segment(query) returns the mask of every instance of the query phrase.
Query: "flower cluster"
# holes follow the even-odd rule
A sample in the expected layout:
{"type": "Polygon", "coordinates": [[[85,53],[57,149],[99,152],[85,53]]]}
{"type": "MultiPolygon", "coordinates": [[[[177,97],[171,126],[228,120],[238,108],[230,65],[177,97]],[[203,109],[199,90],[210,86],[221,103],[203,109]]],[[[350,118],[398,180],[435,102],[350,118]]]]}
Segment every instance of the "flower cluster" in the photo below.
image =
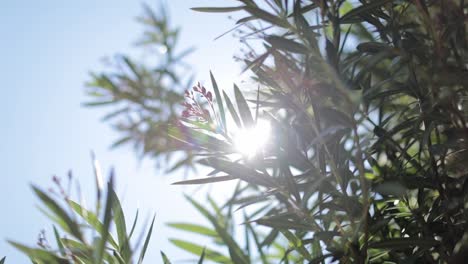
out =
{"type": "Polygon", "coordinates": [[[187,119],[194,118],[198,121],[207,122],[211,122],[212,120],[210,113],[210,111],[206,109],[195,99],[199,96],[205,98],[209,106],[213,109],[212,93],[199,83],[190,90],[185,91],[185,95],[186,101],[182,104],[185,108],[182,113],[182,117],[187,119]]]}
{"type": "Polygon", "coordinates": [[[193,87],[193,91],[200,93],[203,97],[205,97],[210,104],[212,101],[212,94],[211,92],[206,90],[206,88],[199,83],[197,83],[197,85],[193,87]]]}

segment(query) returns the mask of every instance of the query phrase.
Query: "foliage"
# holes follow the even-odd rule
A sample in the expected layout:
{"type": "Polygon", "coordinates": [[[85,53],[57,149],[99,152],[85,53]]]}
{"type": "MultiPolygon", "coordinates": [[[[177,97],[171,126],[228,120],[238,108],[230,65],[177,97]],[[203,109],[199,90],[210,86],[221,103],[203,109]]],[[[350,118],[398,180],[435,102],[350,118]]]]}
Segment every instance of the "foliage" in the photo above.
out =
{"type": "MultiPolygon", "coordinates": [[[[97,161],[95,161],[96,191],[96,205],[94,209],[86,208],[83,200],[72,199],[69,190],[72,185],[72,177],[70,173],[66,189],[60,178],[54,176],[53,180],[55,187],[46,192],[35,186],[31,186],[42,206],[40,210],[54,223],[53,228],[55,246],[51,245],[43,231],[39,236],[36,249],[13,241],[8,241],[11,245],[28,256],[33,263],[41,264],[66,263],[91,263],[95,264],[106,263],[112,264],[133,263],[132,259],[137,259],[138,263],[142,263],[151,237],[154,221],[154,216],[145,236],[144,243],[139,252],[132,242],[138,219],[138,210],[135,216],[131,226],[127,226],[125,215],[114,189],[112,172],[105,188],[102,184],[101,174],[97,161]],[[112,231],[114,227],[116,234],[116,238],[112,231]]],[[[80,192],[77,197],[83,197],[80,192]]]]}
{"type": "MultiPolygon", "coordinates": [[[[185,122],[185,128],[200,135],[189,142],[205,156],[199,162],[214,169],[214,177],[198,180],[202,183],[240,179],[245,187],[235,196],[237,200],[252,196],[258,199],[254,203],[245,199],[244,205],[257,204],[272,197],[260,217],[251,223],[271,227],[272,232],[293,232],[294,236],[286,235],[294,251],[306,262],[338,260],[344,262],[448,262],[464,254],[466,243],[466,195],[465,136],[467,131],[465,98],[467,91],[465,7],[463,2],[447,1],[261,1],[241,0],[242,6],[223,8],[194,8],[202,12],[225,12],[244,11],[249,14],[236,23],[244,25],[239,38],[261,40],[262,48],[254,48],[243,58],[259,85],[254,116],[239,90],[235,87],[237,110],[222,101],[226,98],[215,97],[220,108],[228,108],[233,120],[243,128],[255,126],[255,121],[262,116],[270,120],[274,132],[269,144],[253,157],[233,157],[232,141],[223,112],[212,113],[220,118],[197,118],[185,122]]],[[[172,135],[187,143],[185,134],[176,132],[172,135]]],[[[213,90],[219,89],[213,80],[213,90]]],[[[186,181],[192,185],[196,180],[186,181]]]]}
{"type": "MultiPolygon", "coordinates": [[[[104,75],[95,78],[98,91],[106,93],[112,104],[123,104],[140,109],[117,111],[112,118],[127,118],[130,110],[141,119],[120,130],[129,138],[123,139],[144,147],[144,153],[163,158],[175,151],[184,151],[187,155],[172,167],[191,166],[195,156],[198,163],[212,169],[207,177],[188,179],[175,184],[204,184],[228,181],[238,182],[231,198],[220,206],[209,198],[207,206],[188,197],[189,202],[210,222],[210,227],[189,223],[170,223],[172,227],[212,238],[213,246],[205,247],[194,241],[171,239],[173,244],[204,259],[219,263],[460,263],[468,253],[467,212],[468,187],[466,162],[467,108],[466,98],[468,91],[466,21],[467,6],[464,1],[402,0],[294,0],[238,0],[235,6],[193,8],[200,12],[238,12],[243,15],[237,22],[237,36],[248,49],[240,58],[256,85],[250,90],[234,85],[234,97],[218,86],[214,74],[210,75],[212,90],[198,84],[172,101],[153,92],[166,92],[179,85],[153,86],[154,82],[127,85],[136,81],[127,75],[104,75]],[[250,153],[242,153],[236,145],[236,137],[241,133],[255,128],[264,119],[271,124],[271,134],[264,146],[250,153]],[[140,108],[154,103],[161,111],[151,112],[140,108]],[[170,105],[159,105],[160,100],[170,105]]],[[[73,236],[80,234],[75,226],[69,226],[61,212],[62,228],[73,236]]],[[[146,71],[145,78],[162,77],[158,71],[146,71]]],[[[170,260],[163,254],[164,264],[170,260]]],[[[99,100],[103,94],[95,94],[99,100]]]]}
{"type": "Polygon", "coordinates": [[[167,165],[174,151],[182,150],[179,144],[174,144],[173,140],[167,136],[168,125],[175,122],[180,111],[180,105],[183,100],[183,91],[192,85],[191,68],[184,64],[184,58],[194,50],[190,49],[179,52],[178,48],[180,29],[172,27],[164,8],[160,8],[158,14],[154,13],[149,7],[144,5],[145,14],[137,19],[146,28],[143,37],[137,44],[141,48],[156,55],[147,57],[143,62],[134,60],[129,55],[119,55],[111,63],[110,70],[105,72],[92,74],[92,79],[88,84],[88,93],[92,100],[84,105],[93,107],[105,106],[113,110],[102,119],[110,123],[123,136],[113,144],[113,148],[126,143],[132,143],[140,156],[148,156],[153,158],[157,161],[166,163],[165,168],[173,170],[192,163],[190,151],[179,151],[172,166],[167,165]],[[157,65],[150,62],[157,61],[157,65]]]}

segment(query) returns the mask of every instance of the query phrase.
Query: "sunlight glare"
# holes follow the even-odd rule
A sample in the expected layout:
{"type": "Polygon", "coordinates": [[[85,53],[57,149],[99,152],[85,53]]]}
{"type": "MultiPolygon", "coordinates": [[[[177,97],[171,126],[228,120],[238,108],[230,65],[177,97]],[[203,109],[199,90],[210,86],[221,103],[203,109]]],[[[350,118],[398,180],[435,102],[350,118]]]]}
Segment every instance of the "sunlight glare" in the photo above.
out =
{"type": "Polygon", "coordinates": [[[266,120],[259,119],[254,127],[249,129],[243,129],[238,131],[234,136],[234,142],[236,149],[244,155],[248,157],[253,157],[266,144],[270,136],[271,128],[270,122],[266,120]]]}

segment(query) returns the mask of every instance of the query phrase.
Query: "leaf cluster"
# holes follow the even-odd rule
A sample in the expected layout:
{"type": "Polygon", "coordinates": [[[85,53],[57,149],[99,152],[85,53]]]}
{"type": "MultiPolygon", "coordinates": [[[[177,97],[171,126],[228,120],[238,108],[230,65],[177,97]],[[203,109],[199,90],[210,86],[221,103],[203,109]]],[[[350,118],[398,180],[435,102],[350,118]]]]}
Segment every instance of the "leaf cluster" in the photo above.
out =
{"type": "Polygon", "coordinates": [[[149,53],[153,54],[143,61],[133,59],[127,55],[117,55],[107,66],[108,70],[99,73],[93,72],[90,80],[87,84],[90,101],[83,105],[91,107],[105,107],[111,110],[102,120],[110,123],[121,136],[111,147],[115,147],[131,143],[140,157],[146,156],[154,159],[159,167],[160,162],[165,164],[163,168],[170,171],[177,169],[185,165],[191,167],[192,159],[189,151],[179,151],[180,147],[167,136],[169,125],[175,123],[180,110],[183,99],[183,91],[192,85],[192,72],[189,66],[184,63],[184,59],[192,52],[193,47],[179,52],[179,28],[173,27],[163,5],[156,14],[149,6],[144,5],[144,14],[137,19],[145,28],[143,37],[137,42],[137,46],[149,53]],[[178,156],[171,154],[179,150],[178,156]]]}
{"type": "MultiPolygon", "coordinates": [[[[294,251],[306,262],[334,261],[363,263],[402,262],[451,262],[463,255],[466,249],[466,172],[465,159],[467,71],[466,7],[463,1],[333,1],[255,1],[241,0],[241,6],[196,8],[200,12],[242,12],[247,15],[236,22],[242,26],[238,36],[245,42],[257,41],[261,45],[246,45],[251,48],[243,59],[259,86],[256,100],[245,100],[239,88],[235,87],[236,109],[226,98],[216,97],[219,107],[227,110],[238,127],[254,126],[259,114],[270,121],[273,127],[273,138],[254,158],[234,156],[231,133],[222,122],[207,127],[187,126],[188,134],[196,131],[197,148],[204,157],[198,162],[212,168],[211,177],[187,180],[186,185],[240,179],[244,185],[233,200],[244,201],[243,206],[257,206],[267,201],[263,212],[252,224],[270,227],[272,232],[285,233],[294,251]],[[251,114],[250,109],[255,109],[256,115],[251,114]]],[[[219,89],[213,81],[213,89],[219,89]]],[[[172,133],[177,138],[182,134],[172,133]]]]}
{"type": "Polygon", "coordinates": [[[141,246],[133,244],[139,215],[138,210],[130,227],[127,225],[125,215],[118,197],[114,191],[113,174],[111,174],[105,189],[98,186],[96,206],[94,210],[85,207],[84,200],[78,201],[72,199],[63,186],[59,178],[53,177],[57,188],[46,192],[35,186],[32,188],[40,203],[39,209],[48,217],[53,224],[53,235],[54,245],[50,244],[44,230],[39,236],[36,248],[12,241],[8,241],[11,245],[29,257],[33,264],[54,264],[65,263],[98,264],[105,263],[112,264],[135,263],[142,263],[151,237],[155,218],[153,217],[141,246]],[[106,193],[105,197],[101,197],[102,192],[106,193]]]}
{"type": "MultiPolygon", "coordinates": [[[[175,184],[204,184],[228,181],[237,181],[232,197],[220,206],[208,198],[209,207],[189,197],[189,202],[209,221],[210,227],[191,223],[170,223],[171,227],[211,238],[213,245],[208,247],[192,241],[172,239],[173,244],[206,260],[221,263],[459,263],[467,253],[468,228],[466,205],[468,200],[467,140],[468,46],[466,36],[467,6],[464,1],[402,0],[263,0],[231,0],[237,4],[227,7],[199,7],[194,11],[243,14],[236,22],[236,35],[247,48],[241,59],[256,85],[250,90],[234,85],[232,97],[218,85],[214,76],[210,74],[212,92],[200,84],[179,93],[171,88],[180,87],[177,71],[172,72],[174,60],[168,39],[174,36],[162,20],[149,13],[149,21],[158,31],[144,42],[166,44],[168,64],[151,70],[124,58],[127,73],[95,76],[98,102],[126,106],[110,115],[122,121],[117,127],[125,136],[121,142],[131,142],[143,148],[143,152],[157,158],[179,151],[185,155],[173,168],[193,165],[194,161],[213,170],[205,177],[190,178],[175,184]],[[271,123],[271,134],[266,144],[250,155],[237,151],[236,132],[254,128],[263,119],[271,123]],[[176,107],[180,103],[186,107],[185,111],[176,107]],[[172,81],[166,87],[165,77],[172,81]]],[[[80,226],[74,223],[72,218],[35,189],[41,199],[52,212],[53,219],[61,219],[61,228],[81,242],[80,226]]],[[[99,245],[93,259],[101,255],[107,261],[111,259],[99,245]]],[[[105,231],[97,241],[102,246],[112,237],[105,231]]],[[[106,228],[113,219],[105,213],[101,224],[106,228]]],[[[105,212],[114,210],[106,204],[105,212]]],[[[43,251],[29,251],[40,256],[43,251]]],[[[116,231],[126,230],[121,225],[116,231]]],[[[170,262],[163,254],[164,263],[170,262]]]]}

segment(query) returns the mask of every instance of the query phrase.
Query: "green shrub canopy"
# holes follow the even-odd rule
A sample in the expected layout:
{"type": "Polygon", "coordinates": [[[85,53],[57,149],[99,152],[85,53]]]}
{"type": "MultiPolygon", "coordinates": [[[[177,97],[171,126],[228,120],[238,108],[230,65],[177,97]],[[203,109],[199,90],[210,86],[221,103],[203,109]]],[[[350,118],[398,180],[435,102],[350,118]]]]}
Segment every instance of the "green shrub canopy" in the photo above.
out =
{"type": "MultiPolygon", "coordinates": [[[[176,246],[200,256],[199,263],[207,260],[219,263],[417,263],[461,263],[467,254],[468,156],[467,92],[468,88],[467,4],[463,1],[403,0],[294,0],[237,0],[229,7],[198,7],[195,11],[243,14],[236,24],[235,33],[243,47],[243,54],[239,58],[254,82],[245,87],[234,85],[232,90],[217,86],[215,64],[210,75],[211,85],[194,84],[187,69],[178,68],[184,55],[175,53],[178,31],[171,29],[165,15],[156,15],[148,9],[143,21],[149,29],[142,43],[167,49],[157,67],[149,67],[124,57],[117,63],[124,64],[115,73],[95,74],[90,85],[91,105],[110,105],[116,110],[106,117],[124,136],[115,145],[132,142],[141,154],[153,157],[170,171],[202,165],[213,169],[207,177],[193,177],[175,184],[206,184],[224,181],[237,181],[232,197],[219,205],[209,197],[206,204],[186,197],[210,223],[210,227],[189,223],[170,223],[172,227],[212,238],[213,246],[200,245],[195,241],[170,239],[176,246]]],[[[63,209],[39,189],[35,190],[63,231],[73,236],[73,240],[56,236],[60,252],[43,249],[32,249],[14,244],[38,263],[52,263],[42,258],[60,259],[61,263],[130,263],[134,252],[117,197],[110,183],[105,203],[102,221],[98,221],[99,213],[83,213],[78,204],[66,198],[66,203],[100,234],[94,248],[82,237],[81,226],[63,209]],[[107,230],[112,224],[117,227],[117,242],[107,230]]],[[[170,260],[163,254],[164,263],[170,260]]]]}

